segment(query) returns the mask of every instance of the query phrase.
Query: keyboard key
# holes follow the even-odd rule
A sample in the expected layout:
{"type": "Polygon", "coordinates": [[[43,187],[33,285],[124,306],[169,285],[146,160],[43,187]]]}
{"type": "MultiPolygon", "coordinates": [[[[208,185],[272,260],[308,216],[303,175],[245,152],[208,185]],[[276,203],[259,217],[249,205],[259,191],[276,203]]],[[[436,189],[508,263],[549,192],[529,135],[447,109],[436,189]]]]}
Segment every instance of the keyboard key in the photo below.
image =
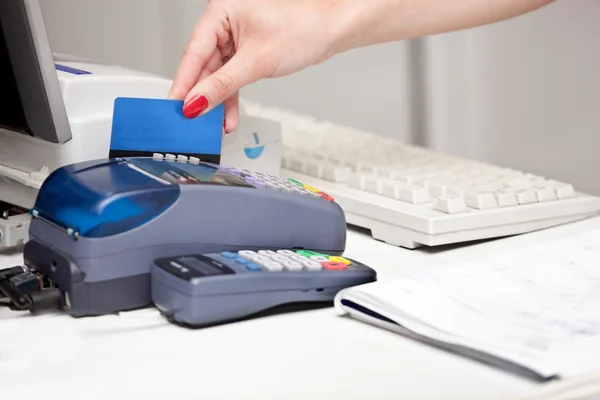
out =
{"type": "Polygon", "coordinates": [[[382,190],[382,185],[383,183],[377,175],[369,175],[369,176],[365,178],[364,187],[363,191],[364,190],[375,194],[381,194],[382,190]]]}
{"type": "Polygon", "coordinates": [[[498,204],[495,196],[491,193],[474,193],[476,194],[471,194],[466,197],[466,203],[469,207],[474,208],[479,210],[483,210],[497,208],[498,204]]]}
{"type": "Polygon", "coordinates": [[[541,202],[557,200],[557,195],[555,191],[551,188],[544,188],[546,189],[537,190],[536,192],[536,196],[538,201],[541,202]]]}
{"type": "Polygon", "coordinates": [[[447,185],[439,183],[432,183],[428,185],[428,189],[430,193],[430,196],[434,198],[438,198],[447,196],[448,194],[449,189],[447,185]]]}
{"type": "Polygon", "coordinates": [[[399,200],[414,204],[419,204],[426,203],[432,201],[432,199],[428,191],[424,187],[412,186],[407,186],[403,187],[400,187],[398,193],[399,194],[398,198],[399,200]]]}
{"type": "Polygon", "coordinates": [[[532,184],[531,180],[526,176],[519,176],[521,177],[511,179],[506,181],[505,181],[504,185],[506,189],[517,191],[523,191],[527,189],[531,188],[532,184]]]}
{"type": "Polygon", "coordinates": [[[469,211],[469,209],[466,204],[463,198],[459,197],[442,197],[437,199],[435,207],[435,210],[449,214],[454,214],[461,213],[469,211]]]}
{"type": "Polygon", "coordinates": [[[516,206],[519,204],[517,196],[515,192],[501,192],[496,194],[496,197],[498,204],[499,207],[503,207],[516,206]]]}
{"type": "Polygon", "coordinates": [[[350,187],[352,187],[360,190],[364,190],[366,184],[367,176],[356,173],[353,173],[350,178],[348,183],[350,187]]]}
{"type": "Polygon", "coordinates": [[[558,199],[563,199],[575,197],[575,192],[572,185],[563,183],[555,180],[547,180],[546,183],[546,187],[553,188],[555,191],[558,199]]]}
{"type": "Polygon", "coordinates": [[[222,252],[221,255],[222,256],[229,259],[233,259],[238,258],[238,254],[231,252],[222,252]]]}
{"type": "Polygon", "coordinates": [[[564,185],[555,189],[557,194],[557,198],[560,199],[565,199],[575,197],[575,193],[574,189],[572,185],[564,185]]]}
{"type": "Polygon", "coordinates": [[[528,191],[524,191],[517,193],[517,196],[519,204],[528,204],[535,203],[537,202],[537,198],[536,193],[532,190],[526,190],[528,191]]]}

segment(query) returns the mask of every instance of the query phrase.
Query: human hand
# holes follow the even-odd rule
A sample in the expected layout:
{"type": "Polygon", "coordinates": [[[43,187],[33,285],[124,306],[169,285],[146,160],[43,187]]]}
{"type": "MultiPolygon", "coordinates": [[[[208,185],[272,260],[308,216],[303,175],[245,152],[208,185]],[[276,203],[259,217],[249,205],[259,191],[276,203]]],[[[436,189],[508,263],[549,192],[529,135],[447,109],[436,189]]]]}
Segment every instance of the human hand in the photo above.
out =
{"type": "Polygon", "coordinates": [[[184,100],[183,114],[189,118],[194,118],[207,112],[224,101],[225,111],[225,133],[235,130],[238,120],[238,90],[244,86],[264,78],[282,77],[326,60],[336,53],[338,30],[335,25],[337,0],[210,0],[195,27],[186,47],[168,98],[184,100]]]}

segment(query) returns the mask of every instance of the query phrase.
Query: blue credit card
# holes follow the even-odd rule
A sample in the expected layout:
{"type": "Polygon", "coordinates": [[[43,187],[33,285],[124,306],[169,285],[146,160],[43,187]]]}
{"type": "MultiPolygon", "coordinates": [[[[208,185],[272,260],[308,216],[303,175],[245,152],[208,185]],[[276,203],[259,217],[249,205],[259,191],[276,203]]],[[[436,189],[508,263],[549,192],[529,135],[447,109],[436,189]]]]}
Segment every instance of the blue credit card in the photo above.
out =
{"type": "Polygon", "coordinates": [[[182,114],[183,101],[175,100],[119,97],[115,100],[114,107],[110,149],[110,157],[123,157],[150,156],[154,153],[167,153],[192,157],[197,157],[206,162],[220,163],[223,130],[224,108],[222,104],[205,114],[193,119],[189,119],[182,114]]]}

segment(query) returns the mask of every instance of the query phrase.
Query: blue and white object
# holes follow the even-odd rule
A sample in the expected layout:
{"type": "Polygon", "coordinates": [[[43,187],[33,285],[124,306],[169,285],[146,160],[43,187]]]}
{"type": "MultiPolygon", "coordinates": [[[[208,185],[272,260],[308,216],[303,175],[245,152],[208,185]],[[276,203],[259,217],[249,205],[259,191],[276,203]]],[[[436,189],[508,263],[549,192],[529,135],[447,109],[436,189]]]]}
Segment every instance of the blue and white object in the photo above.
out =
{"type": "Polygon", "coordinates": [[[279,175],[282,161],[282,128],[280,122],[264,118],[247,115],[243,110],[244,101],[241,100],[241,110],[239,119],[238,128],[233,132],[224,136],[222,147],[221,162],[224,164],[247,169],[272,175],[279,175]]]}

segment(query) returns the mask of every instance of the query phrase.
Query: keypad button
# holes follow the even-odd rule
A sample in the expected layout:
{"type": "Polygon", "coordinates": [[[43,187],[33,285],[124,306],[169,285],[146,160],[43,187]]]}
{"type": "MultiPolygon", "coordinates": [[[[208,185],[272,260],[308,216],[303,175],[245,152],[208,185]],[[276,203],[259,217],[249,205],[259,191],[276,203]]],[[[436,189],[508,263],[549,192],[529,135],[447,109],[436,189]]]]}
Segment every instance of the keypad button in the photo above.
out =
{"type": "Polygon", "coordinates": [[[329,258],[329,262],[330,261],[338,263],[343,263],[350,266],[351,262],[343,257],[337,256],[330,256],[329,258]]]}
{"type": "Polygon", "coordinates": [[[238,255],[241,257],[250,259],[250,258],[258,255],[259,254],[254,251],[247,250],[243,250],[238,252],[238,255]]]}
{"type": "Polygon", "coordinates": [[[329,258],[324,256],[318,255],[315,255],[308,257],[312,260],[319,262],[329,261],[329,258]]]}
{"type": "Polygon", "coordinates": [[[287,261],[289,259],[288,257],[283,255],[279,255],[275,254],[276,255],[271,255],[270,258],[275,261],[282,262],[287,261]]]}
{"type": "Polygon", "coordinates": [[[268,261],[272,261],[269,256],[256,255],[254,256],[252,256],[249,260],[253,262],[261,264],[268,261]]]}
{"type": "Polygon", "coordinates": [[[288,259],[295,260],[301,262],[308,259],[309,258],[298,255],[291,255],[286,257],[288,257],[288,259]]]}
{"type": "Polygon", "coordinates": [[[329,262],[323,262],[321,263],[324,269],[327,270],[333,270],[338,271],[347,269],[347,265],[345,263],[335,262],[327,261],[329,262]]]}
{"type": "Polygon", "coordinates": [[[283,261],[282,263],[285,269],[289,271],[299,271],[303,269],[303,265],[298,261],[290,260],[285,260],[287,261],[283,261]]]}
{"type": "Polygon", "coordinates": [[[258,253],[259,255],[268,256],[274,255],[277,254],[275,251],[271,250],[259,250],[258,253]]]}
{"type": "Polygon", "coordinates": [[[320,197],[330,202],[334,202],[334,198],[333,198],[327,194],[322,192],[319,192],[320,197]]]}
{"type": "Polygon", "coordinates": [[[250,262],[246,264],[246,268],[251,271],[260,271],[261,269],[262,268],[258,265],[251,262],[250,262]]]}
{"type": "Polygon", "coordinates": [[[250,260],[245,258],[239,257],[235,259],[236,262],[240,264],[247,264],[251,262],[250,260]]]}
{"type": "Polygon", "coordinates": [[[291,256],[295,256],[297,254],[293,251],[289,250],[277,250],[277,253],[283,255],[291,256]]]}
{"type": "Polygon", "coordinates": [[[235,253],[231,252],[222,252],[221,255],[222,256],[229,259],[234,259],[238,257],[239,256],[235,253]]]}
{"type": "Polygon", "coordinates": [[[283,269],[283,265],[280,263],[273,261],[267,260],[269,261],[261,262],[260,265],[261,265],[266,269],[269,271],[282,271],[283,269]]]}
{"type": "Polygon", "coordinates": [[[297,253],[298,254],[305,257],[309,258],[312,256],[319,256],[323,257],[327,259],[328,257],[328,255],[320,253],[314,251],[306,250],[298,250],[297,253]]]}
{"type": "Polygon", "coordinates": [[[321,270],[323,269],[323,265],[319,262],[305,258],[304,260],[300,261],[304,268],[310,271],[316,271],[321,270]]]}

